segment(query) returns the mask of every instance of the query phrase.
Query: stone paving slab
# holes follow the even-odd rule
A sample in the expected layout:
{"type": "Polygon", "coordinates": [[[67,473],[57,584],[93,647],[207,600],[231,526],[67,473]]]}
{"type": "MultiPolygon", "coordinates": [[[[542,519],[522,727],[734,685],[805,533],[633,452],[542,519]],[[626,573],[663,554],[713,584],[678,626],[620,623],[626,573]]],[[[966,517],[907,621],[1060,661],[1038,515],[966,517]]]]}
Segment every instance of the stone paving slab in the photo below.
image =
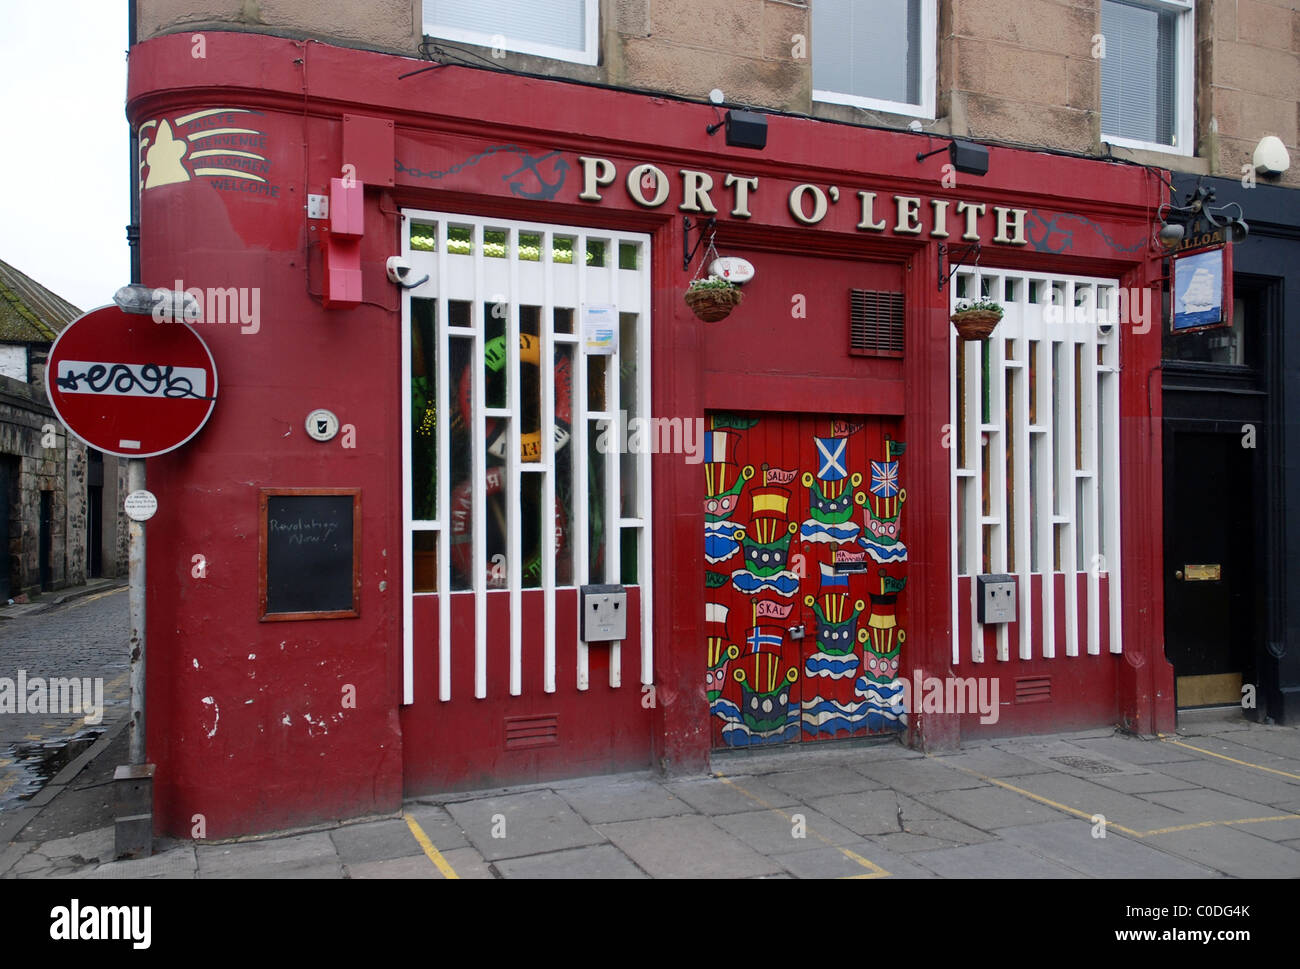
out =
{"type": "Polygon", "coordinates": [[[1151,829],[1187,823],[1187,816],[1175,810],[1138,797],[1122,793],[1064,772],[1050,774],[1030,775],[1016,779],[1015,784],[1019,788],[1080,812],[1089,817],[1102,813],[1109,824],[1118,824],[1139,832],[1151,829]]]}
{"type": "MultiPolygon", "coordinates": [[[[1109,737],[1086,739],[1073,742],[1082,756],[1100,756],[1117,762],[1141,766],[1197,759],[1198,755],[1190,750],[1156,740],[1119,735],[1109,737]]],[[[1009,745],[1007,749],[1015,749],[1014,745],[1009,745]]],[[[1063,766],[1056,762],[1055,767],[1063,766]]]]}
{"type": "Polygon", "coordinates": [[[1096,777],[1143,773],[1145,767],[1137,765],[1121,756],[1114,756],[1095,746],[1089,747],[1083,745],[1095,741],[1104,742],[1115,738],[1109,737],[1093,737],[1069,741],[1055,738],[1049,739],[1025,739],[1008,743],[1007,749],[1012,750],[1020,756],[1039,763],[1049,770],[1091,780],[1096,777]]]}
{"type": "Polygon", "coordinates": [[[858,834],[839,825],[819,813],[799,806],[785,812],[786,816],[771,810],[759,810],[747,813],[728,815],[714,819],[714,823],[760,853],[767,855],[779,855],[787,852],[807,850],[810,845],[834,846],[862,840],[858,834]],[[801,828],[796,826],[795,819],[801,817],[803,822],[801,828]]]}
{"type": "Polygon", "coordinates": [[[779,774],[766,775],[765,779],[774,787],[800,800],[818,796],[870,791],[879,787],[879,783],[862,773],[844,766],[835,765],[803,770],[794,770],[779,774]]]}
{"type": "Polygon", "coordinates": [[[441,852],[469,846],[469,842],[459,825],[443,807],[413,803],[409,803],[404,812],[413,818],[437,849],[441,852]]]}
{"type": "Polygon", "coordinates": [[[1220,877],[1214,870],[1162,852],[1140,841],[1109,831],[1105,838],[1093,838],[1094,826],[1088,821],[1079,819],[1001,829],[998,834],[1005,840],[1022,846],[1085,875],[1097,878],[1201,878],[1220,877]]]}
{"type": "Polygon", "coordinates": [[[1239,878],[1300,878],[1300,852],[1248,832],[1250,826],[1220,826],[1150,836],[1143,842],[1191,861],[1239,878]]]}
{"type": "MultiPolygon", "coordinates": [[[[1287,756],[1279,752],[1249,745],[1243,742],[1251,737],[1252,733],[1238,733],[1195,738],[1186,742],[1202,750],[1232,758],[1233,760],[1283,771],[1296,776],[1292,778],[1300,782],[1300,746],[1293,742],[1287,756]]],[[[1195,754],[1199,760],[1210,762],[1232,763],[1182,747],[1189,753],[1195,754]]]]}
{"type": "Polygon", "coordinates": [[[875,781],[877,789],[891,789],[907,795],[932,791],[980,787],[985,785],[985,781],[950,766],[946,766],[937,758],[926,758],[917,760],[896,760],[858,765],[856,770],[875,781]]]}
{"type": "Polygon", "coordinates": [[[780,864],[758,853],[705,817],[680,817],[620,822],[600,826],[598,830],[643,870],[655,878],[740,878],[783,873],[780,864]]]}
{"type": "Polygon", "coordinates": [[[1183,790],[1196,789],[1196,784],[1153,771],[1152,772],[1131,774],[1101,774],[1088,778],[1091,782],[1126,794],[1144,795],[1150,793],[1162,793],[1183,790]]]}
{"type": "Polygon", "coordinates": [[[418,855],[424,857],[423,850],[404,820],[383,820],[343,826],[329,833],[341,862],[346,865],[370,861],[382,861],[418,855]]]}
{"type": "Polygon", "coordinates": [[[1191,782],[1201,787],[1220,791],[1253,801],[1273,805],[1294,801],[1300,797],[1300,781],[1292,781],[1274,774],[1207,758],[1201,761],[1166,765],[1163,772],[1191,782]]]}
{"type": "Polygon", "coordinates": [[[487,861],[472,847],[463,847],[441,853],[444,859],[451,867],[460,879],[492,879],[496,877],[487,861]]]}
{"type": "Polygon", "coordinates": [[[1033,773],[1042,773],[1053,769],[996,746],[985,746],[963,749],[960,753],[936,755],[933,759],[944,766],[963,768],[989,777],[1006,778],[1033,773]]]}
{"type": "Polygon", "coordinates": [[[998,787],[985,787],[976,789],[932,792],[914,795],[916,799],[957,820],[984,831],[991,831],[1005,827],[1059,820],[1066,816],[1063,812],[1034,800],[998,787]]]}
{"type": "Polygon", "coordinates": [[[294,836],[217,845],[201,845],[196,848],[199,878],[226,877],[266,877],[273,873],[304,871],[331,866],[338,871],[337,878],[342,876],[334,843],[327,832],[313,832],[294,836]]]}
{"type": "Polygon", "coordinates": [[[954,845],[970,845],[995,840],[994,836],[956,820],[948,818],[932,818],[909,819],[905,815],[903,831],[899,834],[919,835],[933,840],[942,841],[954,845]]]}
{"type": "Polygon", "coordinates": [[[807,879],[852,878],[871,878],[875,880],[891,880],[897,878],[932,878],[932,873],[901,856],[869,841],[859,841],[836,847],[814,847],[802,851],[780,854],[777,859],[793,877],[807,879]],[[880,875],[851,856],[846,851],[865,859],[887,872],[887,876],[880,875]]]}
{"type": "Polygon", "coordinates": [[[115,836],[115,828],[111,826],[94,830],[73,836],[43,842],[40,847],[41,853],[47,857],[55,860],[67,857],[77,856],[90,860],[112,861],[116,849],[115,836]]]}
{"type": "MultiPolygon", "coordinates": [[[[1218,791],[1198,789],[1167,793],[1150,793],[1142,796],[1146,799],[1176,809],[1188,815],[1186,823],[1193,823],[1205,821],[1229,821],[1274,816],[1284,813],[1275,808],[1218,791]]],[[[1300,827],[1294,833],[1285,837],[1300,837],[1300,827]]],[[[1296,816],[1295,822],[1300,825],[1300,816],[1296,816]]],[[[1270,840],[1285,840],[1283,837],[1270,840]]]]}
{"type": "Polygon", "coordinates": [[[419,856],[402,857],[376,861],[361,861],[344,865],[345,876],[350,879],[360,880],[379,879],[425,879],[444,880],[444,876],[431,860],[421,852],[419,856]]]}
{"type": "Polygon", "coordinates": [[[693,806],[679,798],[656,781],[648,780],[614,781],[601,780],[578,785],[558,787],[555,792],[589,823],[593,824],[698,813],[693,806]]]}
{"type": "Polygon", "coordinates": [[[100,865],[90,873],[78,876],[91,879],[193,879],[197,877],[196,847],[192,844],[180,846],[152,855],[148,858],[115,861],[100,865]]]}
{"type": "MultiPolygon", "coordinates": [[[[1297,739],[1297,731],[1292,728],[1263,725],[1255,725],[1251,730],[1232,734],[1229,738],[1224,738],[1226,743],[1229,739],[1231,743],[1272,753],[1280,756],[1294,759],[1300,756],[1300,743],[1297,739]]],[[[1245,757],[1249,760],[1258,758],[1245,757]]]]}
{"type": "Polygon", "coordinates": [[[500,861],[495,864],[504,878],[543,879],[644,879],[648,876],[612,844],[602,844],[500,861]]]}
{"type": "Polygon", "coordinates": [[[669,792],[689,804],[701,813],[711,816],[750,811],[765,804],[772,807],[785,807],[799,803],[796,799],[758,777],[743,775],[737,777],[717,778],[706,778],[676,781],[664,785],[669,792]]]}
{"type": "Polygon", "coordinates": [[[599,843],[604,839],[561,798],[550,790],[536,790],[521,794],[476,799],[447,805],[447,810],[465,832],[471,843],[483,857],[489,861],[599,843]],[[493,830],[501,831],[503,824],[505,837],[493,837],[493,830]]]}
{"type": "Polygon", "coordinates": [[[949,878],[1083,878],[1080,873],[1042,857],[1018,845],[1003,841],[998,841],[918,853],[911,857],[916,863],[942,877],[949,878]]]}
{"type": "Polygon", "coordinates": [[[856,794],[843,794],[826,797],[815,797],[809,800],[809,805],[833,821],[860,836],[896,832],[900,830],[899,814],[900,806],[899,797],[891,790],[874,790],[856,794]]]}

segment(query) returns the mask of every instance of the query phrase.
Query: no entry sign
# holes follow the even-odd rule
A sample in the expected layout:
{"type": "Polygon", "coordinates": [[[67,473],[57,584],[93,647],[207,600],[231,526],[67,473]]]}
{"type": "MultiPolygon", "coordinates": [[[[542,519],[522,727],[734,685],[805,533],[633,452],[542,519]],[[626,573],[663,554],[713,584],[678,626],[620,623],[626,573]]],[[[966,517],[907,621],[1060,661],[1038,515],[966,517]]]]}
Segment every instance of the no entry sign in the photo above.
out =
{"type": "Polygon", "coordinates": [[[155,321],[150,315],[129,314],[112,305],[88,312],[67,326],[52,345],[47,364],[46,381],[47,393],[58,418],[79,439],[104,453],[127,457],[152,457],[180,447],[200,430],[212,412],[217,394],[217,375],[211,355],[204,341],[187,324],[155,321]]]}

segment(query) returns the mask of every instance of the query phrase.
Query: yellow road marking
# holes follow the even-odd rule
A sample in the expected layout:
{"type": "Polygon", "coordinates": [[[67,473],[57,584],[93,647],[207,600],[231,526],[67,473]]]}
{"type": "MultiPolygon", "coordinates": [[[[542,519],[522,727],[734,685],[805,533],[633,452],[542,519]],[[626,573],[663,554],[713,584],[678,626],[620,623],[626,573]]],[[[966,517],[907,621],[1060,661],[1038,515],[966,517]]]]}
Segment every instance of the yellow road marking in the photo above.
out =
{"type": "Polygon", "coordinates": [[[459,879],[458,875],[434,845],[415,819],[408,813],[404,812],[403,817],[412,833],[426,855],[447,879],[459,879]]]}
{"type": "Polygon", "coordinates": [[[5,792],[16,782],[17,778],[12,776],[7,777],[0,777],[0,795],[5,792]]]}
{"type": "Polygon", "coordinates": [[[74,608],[80,605],[101,599],[107,596],[114,595],[126,591],[126,587],[120,587],[83,597],[68,604],[68,608],[74,608]]]}
{"type": "MultiPolygon", "coordinates": [[[[837,845],[805,824],[805,830],[828,846],[834,848],[856,863],[868,869],[868,873],[844,877],[858,879],[889,877],[891,873],[860,855],[846,848],[837,845]]],[[[748,791],[738,784],[726,777],[715,772],[717,778],[764,808],[779,815],[793,823],[791,816],[748,791]]]]}
{"type": "MultiPolygon", "coordinates": [[[[1211,827],[1219,825],[1235,825],[1293,819],[1300,819],[1300,814],[1286,814],[1282,815],[1255,818],[1214,820],[1169,827],[1141,832],[1124,826],[1107,818],[1105,823],[1106,829],[1113,829],[1139,839],[1167,833],[1211,827]]],[[[997,779],[954,764],[946,764],[946,766],[1070,814],[1091,821],[1097,811],[1092,814],[1055,801],[997,779]]],[[[942,764],[942,760],[926,754],[927,758],[935,759],[942,764]]]]}
{"type": "Polygon", "coordinates": [[[1163,742],[1186,748],[1240,765],[1276,774],[1300,781],[1300,774],[1293,773],[1249,762],[1218,753],[1158,734],[1159,738],[1163,742]]]}

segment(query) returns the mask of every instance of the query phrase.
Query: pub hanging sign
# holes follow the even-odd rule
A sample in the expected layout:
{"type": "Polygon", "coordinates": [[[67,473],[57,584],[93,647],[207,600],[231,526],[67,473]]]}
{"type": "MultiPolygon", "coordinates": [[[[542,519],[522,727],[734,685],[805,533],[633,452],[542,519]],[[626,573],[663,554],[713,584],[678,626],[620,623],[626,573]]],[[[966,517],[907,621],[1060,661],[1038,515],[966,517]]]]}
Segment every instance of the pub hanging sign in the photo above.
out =
{"type": "Polygon", "coordinates": [[[1232,294],[1232,243],[1223,241],[1223,231],[1198,236],[1211,239],[1213,244],[1183,248],[1171,256],[1171,331],[1175,334],[1185,334],[1232,326],[1233,299],[1232,294]]]}

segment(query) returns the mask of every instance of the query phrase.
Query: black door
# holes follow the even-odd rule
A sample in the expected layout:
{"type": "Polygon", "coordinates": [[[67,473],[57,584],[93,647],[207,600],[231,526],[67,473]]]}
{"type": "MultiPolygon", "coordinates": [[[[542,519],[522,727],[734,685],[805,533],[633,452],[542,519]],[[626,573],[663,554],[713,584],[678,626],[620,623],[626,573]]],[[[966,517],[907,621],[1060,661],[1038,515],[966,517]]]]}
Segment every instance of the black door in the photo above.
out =
{"type": "Polygon", "coordinates": [[[1240,435],[1170,430],[1165,437],[1165,625],[1166,655],[1175,668],[1179,708],[1241,702],[1241,684],[1252,680],[1249,669],[1255,632],[1256,578],[1254,571],[1254,510],[1253,451],[1243,448],[1240,435]]]}
{"type": "Polygon", "coordinates": [[[88,578],[103,576],[102,553],[103,527],[103,494],[104,472],[103,452],[93,449],[88,449],[87,488],[87,534],[88,578]]]}
{"type": "Polygon", "coordinates": [[[10,525],[11,487],[16,487],[16,481],[13,481],[10,472],[10,461],[6,458],[0,458],[0,605],[4,604],[13,594],[10,573],[11,566],[10,543],[10,525]]]}
{"type": "Polygon", "coordinates": [[[51,589],[52,579],[53,508],[53,492],[43,490],[40,494],[39,544],[39,579],[42,592],[51,589]]]}

